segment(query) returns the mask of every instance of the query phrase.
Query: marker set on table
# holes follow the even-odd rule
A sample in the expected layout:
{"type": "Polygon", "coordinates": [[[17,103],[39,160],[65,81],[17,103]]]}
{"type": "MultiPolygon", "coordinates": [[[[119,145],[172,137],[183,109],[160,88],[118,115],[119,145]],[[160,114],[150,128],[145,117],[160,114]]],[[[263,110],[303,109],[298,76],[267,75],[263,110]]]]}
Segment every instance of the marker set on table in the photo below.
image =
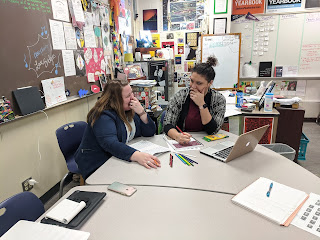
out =
{"type": "MultiPolygon", "coordinates": [[[[184,155],[177,153],[175,153],[176,156],[182,163],[187,165],[188,166],[194,166],[194,164],[198,164],[199,163],[191,159],[184,155]]],[[[170,167],[173,167],[173,156],[174,155],[170,154],[170,161],[169,163],[170,167]]]]}

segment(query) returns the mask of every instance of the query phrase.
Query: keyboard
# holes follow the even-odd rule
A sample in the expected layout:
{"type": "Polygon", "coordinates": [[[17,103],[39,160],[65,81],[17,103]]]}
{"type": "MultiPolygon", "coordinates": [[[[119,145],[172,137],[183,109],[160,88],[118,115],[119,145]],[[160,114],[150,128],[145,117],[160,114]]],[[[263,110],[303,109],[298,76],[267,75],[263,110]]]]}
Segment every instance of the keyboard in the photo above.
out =
{"type": "Polygon", "coordinates": [[[229,147],[220,151],[219,151],[213,154],[224,159],[226,159],[229,155],[233,147],[232,145],[231,147],[229,147]]]}

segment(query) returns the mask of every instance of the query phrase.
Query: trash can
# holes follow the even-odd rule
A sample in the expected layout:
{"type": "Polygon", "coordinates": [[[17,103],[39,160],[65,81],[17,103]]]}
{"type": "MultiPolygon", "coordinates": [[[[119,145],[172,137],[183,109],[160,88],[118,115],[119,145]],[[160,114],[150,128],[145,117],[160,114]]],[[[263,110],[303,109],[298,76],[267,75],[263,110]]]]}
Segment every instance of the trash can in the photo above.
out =
{"type": "Polygon", "coordinates": [[[276,143],[272,144],[260,144],[263,146],[285,157],[293,161],[295,158],[296,150],[291,147],[285,144],[281,143],[276,143]]]}

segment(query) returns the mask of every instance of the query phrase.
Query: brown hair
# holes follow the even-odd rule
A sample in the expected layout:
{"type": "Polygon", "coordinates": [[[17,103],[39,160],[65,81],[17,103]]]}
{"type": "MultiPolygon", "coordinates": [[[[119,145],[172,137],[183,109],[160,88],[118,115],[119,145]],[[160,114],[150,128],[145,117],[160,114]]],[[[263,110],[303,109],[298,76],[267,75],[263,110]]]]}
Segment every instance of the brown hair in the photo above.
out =
{"type": "Polygon", "coordinates": [[[195,64],[197,65],[192,69],[192,72],[196,72],[198,74],[203,76],[208,82],[208,83],[212,80],[214,80],[215,76],[215,72],[213,68],[213,67],[217,66],[218,62],[217,58],[215,56],[209,56],[206,63],[195,64]]]}
{"type": "Polygon", "coordinates": [[[93,127],[94,124],[100,116],[104,110],[113,110],[117,113],[120,118],[127,126],[130,131],[132,130],[130,123],[128,123],[132,121],[134,114],[133,110],[128,111],[124,111],[123,106],[122,89],[129,84],[126,80],[113,80],[115,81],[110,81],[105,85],[104,90],[101,96],[94,106],[89,112],[87,116],[87,122],[93,127]]]}

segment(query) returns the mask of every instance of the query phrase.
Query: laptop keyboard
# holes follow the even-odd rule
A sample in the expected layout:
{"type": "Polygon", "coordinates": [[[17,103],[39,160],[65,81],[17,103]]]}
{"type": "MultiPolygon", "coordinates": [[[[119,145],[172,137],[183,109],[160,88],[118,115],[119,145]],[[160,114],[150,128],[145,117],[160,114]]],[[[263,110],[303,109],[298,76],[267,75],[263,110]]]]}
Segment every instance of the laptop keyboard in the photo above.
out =
{"type": "Polygon", "coordinates": [[[232,145],[231,147],[229,147],[220,151],[219,151],[213,154],[224,159],[226,159],[229,155],[233,147],[232,145]]]}

